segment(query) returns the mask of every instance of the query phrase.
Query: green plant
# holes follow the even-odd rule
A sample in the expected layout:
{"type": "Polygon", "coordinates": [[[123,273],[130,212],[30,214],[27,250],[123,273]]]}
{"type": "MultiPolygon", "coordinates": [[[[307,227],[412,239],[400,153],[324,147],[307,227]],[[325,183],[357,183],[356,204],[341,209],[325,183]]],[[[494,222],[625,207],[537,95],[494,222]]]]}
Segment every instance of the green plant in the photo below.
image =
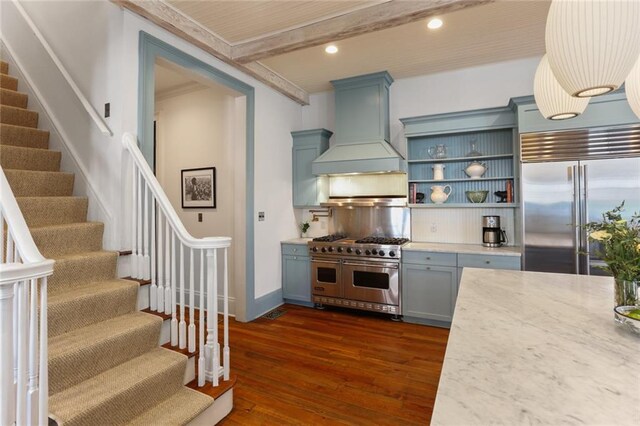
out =
{"type": "Polygon", "coordinates": [[[308,230],[310,227],[310,226],[309,222],[302,222],[300,225],[301,230],[304,235],[308,230]]]}
{"type": "Polygon", "coordinates": [[[618,280],[635,281],[640,280],[640,216],[638,212],[633,213],[629,220],[624,219],[621,213],[624,209],[624,201],[612,210],[604,213],[602,221],[596,221],[588,223],[583,226],[589,231],[589,240],[598,242],[599,248],[595,250],[597,255],[607,264],[600,268],[609,272],[618,280]]]}

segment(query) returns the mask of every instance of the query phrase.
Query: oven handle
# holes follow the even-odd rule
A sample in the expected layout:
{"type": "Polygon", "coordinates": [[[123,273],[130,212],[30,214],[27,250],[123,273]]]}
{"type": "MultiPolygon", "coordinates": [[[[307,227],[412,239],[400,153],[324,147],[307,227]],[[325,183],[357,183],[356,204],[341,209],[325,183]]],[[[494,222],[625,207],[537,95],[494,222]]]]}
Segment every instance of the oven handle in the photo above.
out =
{"type": "Polygon", "coordinates": [[[314,263],[314,262],[316,263],[335,264],[339,264],[341,263],[340,260],[334,261],[336,260],[330,260],[314,258],[311,258],[311,262],[314,263]]]}
{"type": "Polygon", "coordinates": [[[357,263],[345,261],[342,265],[349,266],[355,266],[376,267],[380,268],[380,267],[388,269],[399,269],[399,264],[395,263],[357,263]]]}

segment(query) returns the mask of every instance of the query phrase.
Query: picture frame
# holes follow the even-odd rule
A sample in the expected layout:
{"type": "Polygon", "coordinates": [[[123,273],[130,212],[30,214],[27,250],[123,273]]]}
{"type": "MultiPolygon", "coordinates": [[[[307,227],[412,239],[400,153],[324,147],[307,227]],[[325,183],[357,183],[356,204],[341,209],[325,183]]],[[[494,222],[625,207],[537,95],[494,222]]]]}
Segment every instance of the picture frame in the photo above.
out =
{"type": "Polygon", "coordinates": [[[216,208],[216,167],[207,167],[203,168],[185,169],[181,170],[182,206],[183,209],[196,208],[200,209],[209,208],[216,208]]]}

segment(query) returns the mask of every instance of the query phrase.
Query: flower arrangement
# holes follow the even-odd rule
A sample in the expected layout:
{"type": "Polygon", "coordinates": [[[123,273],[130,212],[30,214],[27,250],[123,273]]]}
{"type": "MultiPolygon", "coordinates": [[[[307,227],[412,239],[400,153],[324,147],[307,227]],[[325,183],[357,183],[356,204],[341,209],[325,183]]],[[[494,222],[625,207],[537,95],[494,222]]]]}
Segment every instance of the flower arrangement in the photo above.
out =
{"type": "Polygon", "coordinates": [[[607,264],[601,268],[611,273],[615,278],[630,281],[640,280],[640,213],[635,212],[628,221],[622,217],[624,202],[617,207],[604,213],[602,221],[586,223],[585,227],[589,232],[590,240],[599,242],[601,248],[595,253],[607,264]]]}
{"type": "Polygon", "coordinates": [[[310,226],[309,222],[302,222],[300,225],[300,227],[302,235],[305,235],[310,227],[310,226]]]}

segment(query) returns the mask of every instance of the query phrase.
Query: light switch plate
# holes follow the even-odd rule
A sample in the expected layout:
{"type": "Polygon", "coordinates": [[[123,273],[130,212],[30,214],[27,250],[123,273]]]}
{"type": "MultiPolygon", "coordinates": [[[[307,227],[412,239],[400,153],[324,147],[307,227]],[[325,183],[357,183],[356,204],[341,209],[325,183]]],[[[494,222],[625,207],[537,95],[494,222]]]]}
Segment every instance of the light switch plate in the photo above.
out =
{"type": "Polygon", "coordinates": [[[265,219],[265,212],[258,212],[258,221],[264,221],[265,219]]]}

